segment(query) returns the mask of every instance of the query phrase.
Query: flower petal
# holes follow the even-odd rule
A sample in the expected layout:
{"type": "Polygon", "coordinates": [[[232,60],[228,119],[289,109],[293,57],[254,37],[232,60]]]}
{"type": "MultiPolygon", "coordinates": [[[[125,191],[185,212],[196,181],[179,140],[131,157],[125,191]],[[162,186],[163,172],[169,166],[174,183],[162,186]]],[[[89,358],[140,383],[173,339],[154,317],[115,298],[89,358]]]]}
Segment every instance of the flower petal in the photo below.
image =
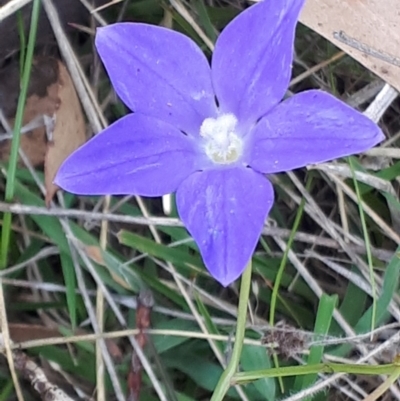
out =
{"type": "Polygon", "coordinates": [[[271,183],[258,173],[248,168],[233,168],[229,169],[208,170],[194,173],[180,185],[177,192],[177,206],[180,217],[198,245],[205,264],[212,276],[223,285],[227,286],[241,275],[252,255],[260,236],[264,222],[273,204],[274,195],[271,183]]]}
{"type": "Polygon", "coordinates": [[[384,138],[382,131],[375,123],[360,113],[329,94],[316,90],[310,90],[296,95],[283,102],[274,109],[258,123],[253,132],[253,144],[249,164],[255,169],[264,173],[273,173],[285,171],[301,167],[310,164],[318,163],[364,151],[381,142],[384,138]]]}
{"type": "Polygon", "coordinates": [[[189,134],[196,135],[203,120],[216,115],[216,108],[209,64],[205,56],[195,43],[187,37],[177,32],[161,27],[137,23],[119,23],[98,29],[96,37],[96,46],[116,91],[122,100],[131,110],[152,116],[170,123],[189,134]]]}
{"type": "Polygon", "coordinates": [[[222,112],[227,113],[233,113],[243,123],[253,123],[266,113],[282,99],[288,87],[291,74],[295,28],[304,0],[265,0],[245,10],[224,29],[217,41],[212,60],[212,75],[214,87],[222,112]]]}
{"type": "Polygon", "coordinates": [[[62,188],[73,193],[85,195],[98,195],[113,194],[117,195],[132,194],[147,196],[159,196],[169,193],[174,192],[180,183],[197,169],[196,164],[198,159],[193,140],[172,126],[160,120],[138,114],[131,114],[119,120],[97,135],[71,155],[61,166],[55,179],[55,183],[62,188]]]}

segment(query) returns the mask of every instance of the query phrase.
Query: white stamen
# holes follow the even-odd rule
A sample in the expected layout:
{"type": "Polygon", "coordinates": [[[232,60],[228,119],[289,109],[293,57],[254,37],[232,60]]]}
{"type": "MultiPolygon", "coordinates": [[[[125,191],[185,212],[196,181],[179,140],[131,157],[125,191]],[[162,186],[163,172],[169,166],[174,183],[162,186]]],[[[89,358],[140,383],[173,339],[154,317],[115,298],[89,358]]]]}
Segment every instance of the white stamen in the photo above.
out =
{"type": "Polygon", "coordinates": [[[236,162],[241,155],[243,146],[242,139],[238,136],[236,132],[237,118],[232,114],[225,114],[215,118],[208,118],[204,120],[200,128],[200,135],[206,140],[205,149],[207,156],[214,162],[220,164],[228,164],[236,162]]]}

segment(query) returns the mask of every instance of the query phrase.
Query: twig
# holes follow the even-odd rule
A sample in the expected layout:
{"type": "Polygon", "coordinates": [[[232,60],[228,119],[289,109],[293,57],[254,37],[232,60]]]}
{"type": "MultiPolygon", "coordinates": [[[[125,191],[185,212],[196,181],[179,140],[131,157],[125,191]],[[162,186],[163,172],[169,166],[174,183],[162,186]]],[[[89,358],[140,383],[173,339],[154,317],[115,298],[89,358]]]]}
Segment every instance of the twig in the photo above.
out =
{"type": "Polygon", "coordinates": [[[1,7],[0,8],[0,22],[12,15],[17,11],[33,0],[10,0],[9,2],[1,7]]]}
{"type": "Polygon", "coordinates": [[[378,94],[374,100],[363,114],[370,118],[373,122],[378,122],[381,118],[390,105],[396,98],[399,94],[394,88],[387,84],[383,88],[378,94]]]}
{"type": "Polygon", "coordinates": [[[82,104],[91,126],[94,132],[99,132],[107,125],[99,106],[94,96],[90,86],[75,55],[60,22],[60,20],[56,8],[51,0],[42,0],[42,3],[53,30],[55,36],[61,53],[67,66],[82,104]]]}
{"type": "MultiPolygon", "coordinates": [[[[183,227],[182,222],[178,219],[174,218],[154,217],[138,217],[106,213],[87,211],[75,209],[66,209],[54,207],[50,209],[43,207],[17,204],[17,203],[12,204],[0,202],[0,212],[10,212],[19,215],[38,215],[60,217],[65,217],[77,219],[82,219],[86,221],[96,221],[107,220],[111,222],[117,222],[127,224],[162,226],[183,227]]],[[[340,247],[337,241],[327,238],[306,233],[298,232],[295,236],[295,240],[306,243],[310,243],[334,249],[339,249],[340,247]]],[[[263,235],[278,236],[276,237],[288,238],[290,234],[290,230],[284,229],[277,227],[269,227],[265,226],[263,230],[263,235]]],[[[389,261],[394,253],[383,249],[372,248],[373,255],[385,261],[389,261]]],[[[361,245],[355,245],[353,244],[348,246],[356,253],[365,253],[365,247],[361,245]]]]}
{"type": "Polygon", "coordinates": [[[12,342],[9,336],[9,331],[5,301],[3,289],[3,284],[0,278],[0,331],[1,329],[0,338],[1,339],[0,343],[4,348],[4,353],[7,359],[8,364],[13,382],[18,401],[24,401],[24,398],[22,392],[15,369],[15,365],[13,355],[11,348],[12,342]]]}
{"type": "MultiPolygon", "coordinates": [[[[23,378],[29,381],[32,387],[39,395],[43,401],[53,400],[58,401],[75,401],[67,395],[64,391],[57,386],[51,383],[47,378],[43,370],[31,359],[23,352],[17,349],[13,349],[11,354],[15,368],[23,378]]],[[[2,334],[0,334],[0,345],[4,346],[4,339],[2,334]]]]}
{"type": "MultiPolygon", "coordinates": [[[[135,335],[136,340],[141,349],[143,350],[147,343],[147,335],[144,331],[150,327],[150,316],[151,310],[154,304],[154,298],[149,290],[144,290],[139,295],[137,300],[136,321],[136,327],[139,333],[135,335]]],[[[140,396],[142,380],[142,368],[141,361],[134,349],[132,353],[130,370],[128,376],[128,401],[138,401],[140,396]]]]}
{"type": "Polygon", "coordinates": [[[51,247],[47,247],[43,248],[33,256],[22,262],[6,269],[1,271],[0,274],[0,278],[16,272],[26,267],[30,264],[46,258],[50,256],[56,255],[60,254],[58,248],[54,246],[49,246],[51,247]]]}

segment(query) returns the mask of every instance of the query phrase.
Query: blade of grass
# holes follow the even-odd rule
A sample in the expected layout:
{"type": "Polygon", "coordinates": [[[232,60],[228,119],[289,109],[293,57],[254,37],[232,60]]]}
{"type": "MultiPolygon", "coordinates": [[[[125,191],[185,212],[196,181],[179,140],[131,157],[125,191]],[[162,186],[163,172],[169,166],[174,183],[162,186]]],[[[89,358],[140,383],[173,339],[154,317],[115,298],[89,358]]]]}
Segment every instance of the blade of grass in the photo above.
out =
{"type": "MultiPolygon", "coordinates": [[[[328,334],[331,325],[333,314],[337,301],[337,296],[330,296],[323,294],[320,300],[315,323],[314,330],[314,334],[324,336],[328,334]]],[[[324,346],[311,346],[310,353],[307,359],[307,364],[310,365],[316,364],[320,362],[322,358],[324,350],[324,346]]],[[[295,389],[299,390],[310,387],[317,379],[317,374],[312,374],[301,377],[297,377],[295,383],[295,389]]]]}
{"type": "MultiPolygon", "coordinates": [[[[386,268],[384,276],[381,294],[376,303],[376,309],[374,325],[377,326],[382,323],[382,319],[387,311],[390,303],[396,290],[397,290],[400,276],[400,259],[399,257],[400,247],[398,247],[392,259],[386,268]]],[[[371,321],[373,314],[373,307],[371,306],[360,319],[356,326],[357,332],[366,332],[369,328],[367,323],[371,321]]]]}
{"type": "Polygon", "coordinates": [[[157,243],[153,240],[124,230],[121,230],[117,235],[118,239],[120,243],[142,252],[175,264],[181,266],[186,267],[186,270],[192,272],[193,269],[198,273],[203,273],[204,271],[203,264],[200,258],[188,254],[188,253],[177,248],[173,248],[157,243]],[[203,268],[201,271],[199,267],[203,268]]]}
{"type": "MultiPolygon", "coordinates": [[[[260,347],[255,345],[245,344],[242,351],[241,362],[241,366],[242,370],[247,371],[252,371],[260,369],[271,368],[271,361],[267,352],[261,352],[260,347]]],[[[276,401],[276,389],[275,380],[272,378],[265,378],[256,381],[253,383],[260,396],[259,400],[260,399],[268,401],[276,401]]]]}
{"type": "Polygon", "coordinates": [[[69,256],[64,253],[60,253],[60,257],[66,289],[66,299],[68,308],[69,316],[72,328],[75,329],[77,323],[76,314],[76,290],[77,286],[75,272],[71,267],[71,260],[70,256],[69,256]]]}
{"type": "Polygon", "coordinates": [[[3,388],[1,389],[0,396],[0,401],[5,401],[9,400],[12,395],[13,390],[14,386],[12,380],[8,380],[6,385],[3,385],[3,388]]]}
{"type": "Polygon", "coordinates": [[[20,77],[22,78],[23,76],[24,62],[26,55],[26,38],[24,30],[24,22],[21,10],[18,10],[17,15],[17,24],[18,32],[20,40],[20,57],[19,61],[20,65],[20,77]]]}
{"type": "MultiPolygon", "coordinates": [[[[219,335],[220,333],[217,327],[212,320],[211,316],[209,313],[207,308],[201,300],[199,296],[196,293],[196,301],[199,311],[200,315],[204,318],[204,321],[209,333],[219,335]]],[[[216,345],[220,348],[221,352],[225,352],[224,345],[220,342],[216,341],[216,345]]]]}
{"type": "Polygon", "coordinates": [[[205,6],[203,1],[195,0],[194,5],[199,16],[199,19],[203,27],[206,34],[211,40],[214,44],[216,42],[217,36],[215,29],[213,26],[208,13],[206,6],[205,6]]]}
{"type": "MultiPolygon", "coordinates": [[[[76,291],[76,281],[75,270],[71,268],[72,264],[72,260],[66,238],[61,226],[57,218],[32,215],[31,218],[40,228],[58,247],[60,251],[60,256],[66,289],[66,297],[69,315],[71,320],[71,324],[74,328],[76,324],[76,312],[77,308],[76,291]]],[[[39,206],[43,206],[45,202],[17,180],[15,182],[15,192],[19,199],[24,203],[39,206]]]]}
{"type": "MultiPolygon", "coordinates": [[[[388,308],[395,292],[397,290],[400,276],[400,260],[399,255],[400,251],[400,247],[398,247],[392,259],[386,268],[383,279],[383,283],[381,293],[376,303],[376,320],[374,324],[377,328],[381,323],[388,314],[388,308]]],[[[365,333],[369,331],[372,317],[372,304],[358,321],[354,328],[356,333],[365,333]]],[[[352,344],[345,344],[330,352],[332,355],[343,356],[347,354],[352,348],[352,344]]]]}
{"type": "MultiPolygon", "coordinates": [[[[339,309],[340,312],[346,320],[353,327],[358,321],[362,315],[366,308],[366,303],[368,299],[368,295],[361,289],[353,283],[349,281],[346,291],[345,295],[339,309]]],[[[338,333],[338,327],[336,321],[332,323],[330,333],[338,333]]],[[[357,271],[354,267],[350,270],[357,273],[357,271]]]]}
{"type": "MultiPolygon", "coordinates": [[[[28,42],[21,83],[21,89],[18,101],[17,109],[14,126],[10,157],[8,166],[5,193],[5,199],[8,203],[13,200],[15,189],[15,178],[18,160],[18,154],[20,143],[20,132],[22,127],[23,121],[24,110],[27,97],[29,83],[32,66],[33,56],[37,33],[40,7],[40,0],[34,0],[32,10],[30,29],[28,42]]],[[[11,213],[5,213],[3,217],[3,222],[0,259],[0,269],[6,268],[7,263],[7,259],[11,230],[11,213]]]]}

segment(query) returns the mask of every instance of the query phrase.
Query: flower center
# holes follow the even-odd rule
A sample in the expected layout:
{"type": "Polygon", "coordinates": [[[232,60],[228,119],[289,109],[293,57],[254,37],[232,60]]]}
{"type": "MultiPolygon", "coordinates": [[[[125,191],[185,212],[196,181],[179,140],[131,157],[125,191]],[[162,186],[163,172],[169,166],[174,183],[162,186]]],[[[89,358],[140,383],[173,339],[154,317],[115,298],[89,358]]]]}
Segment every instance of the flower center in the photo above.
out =
{"type": "Polygon", "coordinates": [[[206,142],[205,147],[205,151],[208,157],[214,162],[218,164],[228,164],[236,162],[242,154],[243,145],[242,140],[236,133],[237,118],[232,114],[224,114],[216,118],[206,118],[203,122],[200,128],[200,136],[204,138],[206,142]]]}

